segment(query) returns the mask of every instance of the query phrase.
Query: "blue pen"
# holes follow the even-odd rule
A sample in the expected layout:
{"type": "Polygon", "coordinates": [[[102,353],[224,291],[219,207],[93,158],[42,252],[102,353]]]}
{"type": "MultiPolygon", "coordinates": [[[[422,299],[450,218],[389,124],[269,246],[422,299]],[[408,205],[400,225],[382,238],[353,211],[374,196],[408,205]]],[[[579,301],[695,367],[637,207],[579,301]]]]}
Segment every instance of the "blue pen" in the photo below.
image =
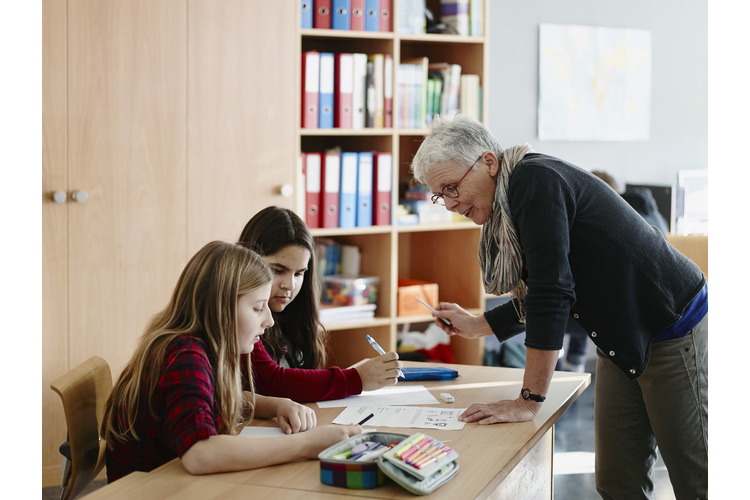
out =
{"type": "MultiPolygon", "coordinates": [[[[385,352],[379,344],[368,334],[366,334],[366,337],[368,341],[375,350],[381,355],[385,354],[385,352]]],[[[403,372],[399,369],[398,368],[398,373],[399,377],[404,378],[404,376],[403,372]]]]}

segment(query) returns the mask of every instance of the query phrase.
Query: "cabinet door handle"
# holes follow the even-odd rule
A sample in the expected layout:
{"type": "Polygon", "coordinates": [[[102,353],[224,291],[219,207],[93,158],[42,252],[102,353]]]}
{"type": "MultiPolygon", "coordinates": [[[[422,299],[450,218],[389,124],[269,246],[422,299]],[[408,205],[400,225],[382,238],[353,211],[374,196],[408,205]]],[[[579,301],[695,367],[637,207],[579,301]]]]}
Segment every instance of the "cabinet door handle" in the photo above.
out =
{"type": "Polygon", "coordinates": [[[86,191],[82,190],[76,190],[71,193],[71,198],[75,201],[79,203],[83,203],[87,201],[88,197],[88,193],[86,191]]]}
{"type": "Polygon", "coordinates": [[[282,196],[287,197],[287,198],[292,196],[294,190],[291,184],[284,184],[280,186],[279,191],[282,196]]]}
{"type": "Polygon", "coordinates": [[[56,203],[65,203],[67,200],[67,195],[65,191],[61,190],[57,190],[53,192],[52,196],[52,200],[56,203]]]}

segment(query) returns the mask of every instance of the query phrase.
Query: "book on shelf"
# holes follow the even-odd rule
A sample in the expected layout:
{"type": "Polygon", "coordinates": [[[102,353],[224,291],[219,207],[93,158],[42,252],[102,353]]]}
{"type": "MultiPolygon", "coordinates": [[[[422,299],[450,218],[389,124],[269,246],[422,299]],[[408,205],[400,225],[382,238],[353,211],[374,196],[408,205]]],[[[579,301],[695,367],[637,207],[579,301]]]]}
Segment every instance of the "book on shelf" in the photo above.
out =
{"type": "Polygon", "coordinates": [[[385,59],[384,54],[368,54],[368,72],[372,71],[371,83],[372,87],[372,94],[368,94],[367,104],[373,108],[368,110],[368,116],[372,116],[371,127],[376,128],[384,128],[385,96],[384,91],[385,87],[384,80],[384,67],[385,59]],[[369,62],[372,62],[372,66],[370,66],[369,62]]]}
{"type": "Polygon", "coordinates": [[[339,228],[351,228],[357,226],[357,201],[358,179],[358,154],[353,152],[341,152],[341,162],[339,210],[339,228]]]}
{"type": "Polygon", "coordinates": [[[318,228],[322,226],[321,211],[322,197],[321,190],[321,153],[301,153],[303,165],[303,174],[305,178],[305,193],[306,223],[309,228],[318,228]]]}
{"type": "Polygon", "coordinates": [[[470,23],[470,36],[482,36],[484,33],[483,29],[484,11],[484,0],[470,0],[470,9],[469,13],[470,23]]]}
{"type": "Polygon", "coordinates": [[[318,128],[319,113],[318,110],[319,103],[320,63],[320,53],[316,51],[307,51],[302,53],[302,87],[301,126],[304,128],[318,128]]]}
{"type": "Polygon", "coordinates": [[[349,306],[335,306],[322,304],[320,308],[320,319],[324,324],[329,325],[339,323],[360,322],[373,320],[375,316],[376,304],[368,304],[349,306]]]}
{"type": "Polygon", "coordinates": [[[334,228],[339,226],[340,168],[340,152],[329,151],[323,154],[321,168],[321,226],[325,228],[334,228]]]}
{"type": "Polygon", "coordinates": [[[334,91],[335,69],[335,61],[334,54],[329,52],[324,52],[320,54],[320,64],[319,73],[320,77],[319,90],[319,113],[318,128],[325,129],[334,127],[334,91]]]}
{"type": "Polygon", "coordinates": [[[425,34],[425,0],[400,0],[398,3],[399,8],[398,15],[398,33],[408,35],[425,34]]]}
{"type": "Polygon", "coordinates": [[[351,10],[351,14],[350,29],[354,31],[365,31],[365,18],[364,14],[365,4],[365,0],[351,0],[350,8],[351,10]]]}
{"type": "Polygon", "coordinates": [[[366,125],[366,102],[367,80],[367,54],[361,53],[353,53],[353,71],[352,106],[352,129],[363,129],[366,125]]]}
{"type": "Polygon", "coordinates": [[[358,165],[356,205],[357,205],[356,214],[356,227],[367,227],[372,226],[373,210],[372,206],[373,200],[373,152],[368,151],[358,153],[358,165]]]}
{"type": "Polygon", "coordinates": [[[459,64],[455,64],[444,62],[431,62],[428,68],[428,78],[435,78],[441,80],[440,106],[439,113],[444,114],[458,110],[458,103],[460,87],[461,67],[459,64]]]}
{"type": "Polygon", "coordinates": [[[481,103],[480,94],[479,75],[469,74],[462,74],[460,80],[459,107],[461,113],[478,121],[481,121],[481,103]]]}
{"type": "Polygon", "coordinates": [[[350,30],[351,23],[350,4],[351,0],[332,0],[331,9],[331,28],[337,30],[350,30]]]}
{"type": "Polygon", "coordinates": [[[380,0],[365,0],[365,31],[380,31],[380,0]]]}
{"type": "Polygon", "coordinates": [[[349,53],[335,53],[334,78],[334,127],[339,128],[352,128],[353,110],[353,54],[349,53]]]}
{"type": "Polygon", "coordinates": [[[429,61],[427,57],[419,57],[415,58],[408,58],[402,59],[399,69],[401,73],[398,78],[402,101],[399,105],[401,116],[400,126],[403,128],[421,128],[425,126],[426,122],[427,88],[427,81],[429,61]]]}
{"type": "Polygon", "coordinates": [[[331,16],[332,0],[314,0],[313,27],[320,29],[331,29],[331,16]]]}
{"type": "Polygon", "coordinates": [[[300,0],[300,13],[301,27],[302,29],[313,28],[313,0],[300,0]]]}
{"type": "Polygon", "coordinates": [[[470,36],[470,0],[440,0],[440,15],[441,21],[447,25],[450,29],[448,33],[466,36],[470,36]]]}

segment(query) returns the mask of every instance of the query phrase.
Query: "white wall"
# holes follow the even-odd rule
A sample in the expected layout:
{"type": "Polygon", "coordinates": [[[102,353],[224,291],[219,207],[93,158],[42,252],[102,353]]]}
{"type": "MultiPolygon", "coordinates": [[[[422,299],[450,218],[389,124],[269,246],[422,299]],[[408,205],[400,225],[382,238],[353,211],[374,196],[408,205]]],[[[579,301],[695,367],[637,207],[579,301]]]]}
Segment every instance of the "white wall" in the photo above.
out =
{"type": "Polygon", "coordinates": [[[588,170],[605,170],[614,176],[622,188],[626,183],[672,185],[679,169],[707,169],[708,119],[708,8],[706,0],[490,0],[489,127],[504,147],[527,142],[537,151],[557,156],[588,170]],[[572,24],[595,26],[648,29],[652,38],[652,73],[650,137],[648,141],[634,142],[577,142],[539,141],[537,134],[538,63],[539,23],[572,24]]]}

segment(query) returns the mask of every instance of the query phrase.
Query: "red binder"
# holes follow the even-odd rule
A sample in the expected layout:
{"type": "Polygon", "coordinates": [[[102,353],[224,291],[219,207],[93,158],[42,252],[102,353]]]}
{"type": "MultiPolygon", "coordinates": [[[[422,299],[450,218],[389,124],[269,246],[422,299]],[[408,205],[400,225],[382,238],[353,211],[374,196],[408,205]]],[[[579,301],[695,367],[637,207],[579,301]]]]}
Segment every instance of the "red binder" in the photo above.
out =
{"type": "Polygon", "coordinates": [[[336,53],[335,58],[334,101],[334,127],[339,128],[352,128],[352,124],[353,110],[352,106],[353,92],[353,55],[350,53],[336,53]]]}
{"type": "Polygon", "coordinates": [[[365,19],[364,6],[365,0],[351,0],[350,8],[351,10],[351,18],[350,29],[364,31],[365,29],[365,19]]]}
{"type": "Polygon", "coordinates": [[[315,0],[314,5],[315,5],[315,9],[313,21],[313,27],[320,29],[331,29],[331,12],[332,0],[315,0]]]}
{"type": "Polygon", "coordinates": [[[389,128],[393,127],[393,59],[391,54],[385,54],[384,59],[383,87],[384,101],[384,127],[389,128]]]}
{"type": "Polygon", "coordinates": [[[334,153],[328,152],[323,154],[323,159],[321,168],[322,196],[322,227],[327,228],[333,228],[338,227],[339,219],[339,201],[340,179],[340,153],[334,153]]]}
{"type": "Polygon", "coordinates": [[[373,171],[374,184],[373,225],[391,225],[391,198],[393,167],[392,164],[392,153],[388,152],[375,152],[374,157],[373,171]]]}
{"type": "Polygon", "coordinates": [[[303,128],[318,128],[318,121],[319,115],[318,111],[319,99],[319,92],[320,54],[316,51],[302,52],[302,97],[301,124],[303,128]]]}
{"type": "Polygon", "coordinates": [[[379,31],[384,32],[388,32],[392,31],[392,0],[380,0],[380,27],[379,31]]]}
{"type": "Polygon", "coordinates": [[[309,228],[321,228],[321,153],[301,153],[305,176],[306,194],[306,223],[309,228]]]}

